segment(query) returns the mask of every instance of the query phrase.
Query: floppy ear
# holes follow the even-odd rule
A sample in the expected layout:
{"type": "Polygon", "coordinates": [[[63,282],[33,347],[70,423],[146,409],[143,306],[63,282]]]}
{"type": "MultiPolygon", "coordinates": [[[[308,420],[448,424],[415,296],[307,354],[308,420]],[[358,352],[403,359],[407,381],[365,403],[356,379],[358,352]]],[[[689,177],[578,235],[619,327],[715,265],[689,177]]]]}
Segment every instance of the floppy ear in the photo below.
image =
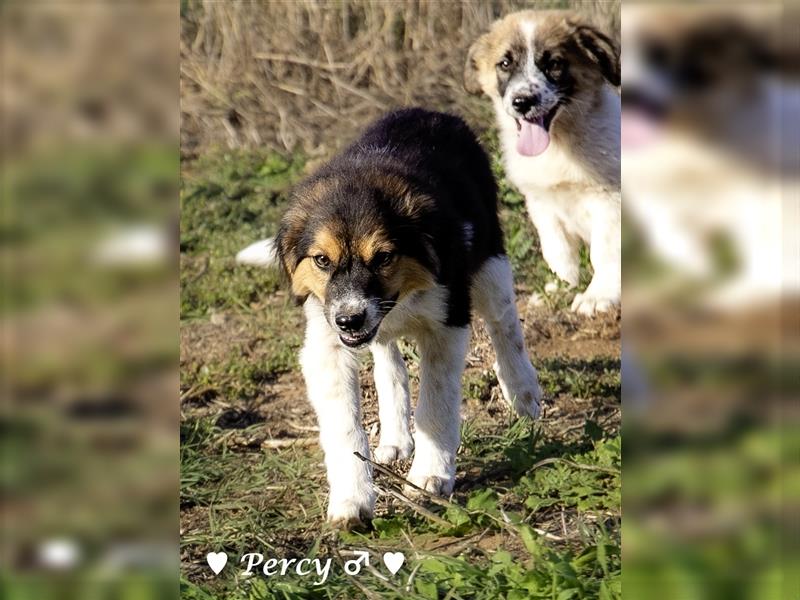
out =
{"type": "Polygon", "coordinates": [[[297,254],[297,245],[303,229],[305,226],[305,212],[295,207],[290,207],[282,217],[275,240],[275,250],[284,275],[290,279],[299,262],[300,258],[297,254]]]}
{"type": "Polygon", "coordinates": [[[621,78],[620,69],[620,53],[618,45],[610,38],[596,27],[585,24],[575,24],[574,38],[578,46],[592,62],[596,64],[606,79],[614,86],[619,86],[621,78]]]}
{"type": "Polygon", "coordinates": [[[293,213],[291,207],[284,216],[279,227],[275,242],[275,250],[278,256],[282,278],[289,285],[294,303],[299,306],[303,304],[308,297],[310,293],[297,293],[294,283],[294,276],[301,258],[298,254],[297,244],[301,233],[300,225],[301,219],[298,213],[293,213]]]}
{"type": "Polygon", "coordinates": [[[479,81],[479,68],[478,59],[482,53],[486,48],[488,34],[484,34],[477,39],[471,46],[468,51],[467,57],[464,70],[464,87],[467,92],[471,94],[479,94],[483,91],[479,81]]]}

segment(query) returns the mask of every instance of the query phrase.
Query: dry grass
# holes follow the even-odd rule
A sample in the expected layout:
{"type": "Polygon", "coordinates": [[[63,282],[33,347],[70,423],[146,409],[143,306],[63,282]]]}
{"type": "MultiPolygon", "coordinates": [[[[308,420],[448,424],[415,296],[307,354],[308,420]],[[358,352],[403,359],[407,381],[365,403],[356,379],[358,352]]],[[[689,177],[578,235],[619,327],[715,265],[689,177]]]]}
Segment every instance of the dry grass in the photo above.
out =
{"type": "Polygon", "coordinates": [[[181,57],[182,149],[189,158],[205,146],[264,147],[282,151],[302,151],[311,156],[327,154],[351,138],[365,122],[392,107],[415,104],[464,114],[472,123],[481,123],[487,103],[469,98],[461,84],[467,46],[499,16],[524,8],[554,8],[575,7],[611,32],[619,29],[619,1],[544,0],[535,2],[521,0],[380,2],[367,0],[266,2],[268,3],[185,1],[182,5],[181,57]]]}

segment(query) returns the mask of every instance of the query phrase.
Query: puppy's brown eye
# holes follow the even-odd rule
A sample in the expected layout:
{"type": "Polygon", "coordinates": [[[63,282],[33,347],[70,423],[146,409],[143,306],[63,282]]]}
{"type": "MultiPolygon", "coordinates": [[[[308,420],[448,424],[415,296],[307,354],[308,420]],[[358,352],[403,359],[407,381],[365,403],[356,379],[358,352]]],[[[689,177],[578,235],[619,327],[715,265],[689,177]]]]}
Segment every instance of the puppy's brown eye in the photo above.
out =
{"type": "Polygon", "coordinates": [[[323,255],[317,255],[312,258],[319,269],[327,269],[330,265],[330,260],[327,256],[323,255]]]}
{"type": "Polygon", "coordinates": [[[501,70],[506,71],[510,69],[512,64],[513,64],[513,59],[509,56],[505,56],[497,65],[501,70]]]}
{"type": "Polygon", "coordinates": [[[390,252],[379,252],[373,257],[372,264],[376,267],[382,267],[387,266],[393,262],[396,255],[390,252]]]}

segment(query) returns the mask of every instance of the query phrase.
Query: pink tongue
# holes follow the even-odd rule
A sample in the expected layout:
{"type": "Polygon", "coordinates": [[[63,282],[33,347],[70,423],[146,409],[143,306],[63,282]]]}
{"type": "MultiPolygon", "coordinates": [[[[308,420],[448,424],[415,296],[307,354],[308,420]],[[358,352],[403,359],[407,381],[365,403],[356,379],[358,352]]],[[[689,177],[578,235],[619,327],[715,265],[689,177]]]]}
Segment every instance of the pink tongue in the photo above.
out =
{"type": "Polygon", "coordinates": [[[637,110],[627,108],[622,111],[621,124],[621,139],[622,147],[628,149],[639,148],[656,141],[660,133],[660,129],[659,124],[637,110]]]}
{"type": "Polygon", "coordinates": [[[545,151],[549,144],[550,140],[549,133],[545,130],[541,117],[532,123],[525,120],[520,120],[521,128],[518,134],[517,149],[520,154],[527,156],[535,156],[540,154],[545,151]]]}

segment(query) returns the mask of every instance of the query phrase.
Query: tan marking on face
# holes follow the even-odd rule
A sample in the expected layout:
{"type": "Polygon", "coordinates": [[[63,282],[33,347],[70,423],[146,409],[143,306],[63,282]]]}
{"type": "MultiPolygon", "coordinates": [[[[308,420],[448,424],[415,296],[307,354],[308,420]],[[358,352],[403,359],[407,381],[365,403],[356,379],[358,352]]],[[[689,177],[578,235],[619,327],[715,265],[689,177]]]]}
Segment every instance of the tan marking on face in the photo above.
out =
{"type": "Polygon", "coordinates": [[[385,283],[390,296],[397,294],[400,300],[413,292],[433,288],[436,284],[434,275],[418,261],[409,257],[400,257],[391,267],[385,283]]]}
{"type": "Polygon", "coordinates": [[[382,252],[391,252],[393,248],[384,230],[380,229],[371,233],[363,238],[358,239],[355,243],[355,251],[367,265],[370,263],[377,253],[382,252]]]}
{"type": "Polygon", "coordinates": [[[327,273],[316,266],[312,258],[303,258],[291,276],[291,280],[292,292],[299,297],[303,297],[312,294],[324,303],[325,299],[325,291],[327,287],[329,277],[327,273]]]}
{"type": "Polygon", "coordinates": [[[314,241],[310,248],[309,252],[310,256],[325,255],[334,264],[338,263],[342,255],[343,251],[342,245],[338,237],[327,227],[323,227],[318,231],[314,237],[314,241]]]}

